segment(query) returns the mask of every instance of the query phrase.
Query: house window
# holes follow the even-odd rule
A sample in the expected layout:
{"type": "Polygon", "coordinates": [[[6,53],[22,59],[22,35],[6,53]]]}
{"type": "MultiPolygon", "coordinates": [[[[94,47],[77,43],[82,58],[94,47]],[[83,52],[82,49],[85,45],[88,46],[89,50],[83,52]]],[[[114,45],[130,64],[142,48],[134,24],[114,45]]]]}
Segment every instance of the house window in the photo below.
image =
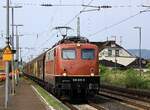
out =
{"type": "Polygon", "coordinates": [[[108,56],[112,56],[112,50],[110,49],[108,49],[108,56]]]}
{"type": "Polygon", "coordinates": [[[119,55],[119,50],[115,50],[115,53],[118,58],[119,55]]]}

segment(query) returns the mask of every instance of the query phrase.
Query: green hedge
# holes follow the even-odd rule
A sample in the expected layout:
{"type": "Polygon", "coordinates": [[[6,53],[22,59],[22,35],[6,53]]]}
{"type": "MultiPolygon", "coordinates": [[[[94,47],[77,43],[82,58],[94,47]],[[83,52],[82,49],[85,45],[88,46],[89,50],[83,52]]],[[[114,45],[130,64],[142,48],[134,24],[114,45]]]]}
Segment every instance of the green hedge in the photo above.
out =
{"type": "Polygon", "coordinates": [[[104,66],[100,66],[100,68],[101,72],[100,70],[101,80],[102,82],[107,83],[114,85],[123,86],[129,88],[145,89],[150,89],[150,72],[140,74],[139,71],[131,69],[125,70],[119,70],[109,69],[104,66]]]}

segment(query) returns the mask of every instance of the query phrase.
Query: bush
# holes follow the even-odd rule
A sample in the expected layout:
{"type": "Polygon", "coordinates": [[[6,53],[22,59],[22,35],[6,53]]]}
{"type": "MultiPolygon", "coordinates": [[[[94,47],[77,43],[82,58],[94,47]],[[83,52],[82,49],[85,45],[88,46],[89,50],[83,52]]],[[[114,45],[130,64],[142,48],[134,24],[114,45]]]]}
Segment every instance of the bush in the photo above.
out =
{"type": "Polygon", "coordinates": [[[127,70],[125,76],[125,86],[128,88],[147,88],[148,86],[146,82],[148,81],[145,81],[143,77],[139,75],[141,74],[137,73],[139,72],[131,69],[129,70],[127,70]]]}
{"type": "Polygon", "coordinates": [[[133,70],[134,69],[122,70],[118,70],[118,68],[116,72],[116,70],[111,70],[104,66],[100,66],[101,72],[100,71],[101,78],[100,80],[105,83],[107,83],[113,85],[121,86],[129,88],[145,89],[150,89],[150,74],[148,73],[142,73],[142,75],[140,75],[139,71],[133,70]]]}
{"type": "Polygon", "coordinates": [[[107,68],[105,66],[101,65],[100,66],[100,72],[101,74],[105,74],[107,70],[107,68]]]}

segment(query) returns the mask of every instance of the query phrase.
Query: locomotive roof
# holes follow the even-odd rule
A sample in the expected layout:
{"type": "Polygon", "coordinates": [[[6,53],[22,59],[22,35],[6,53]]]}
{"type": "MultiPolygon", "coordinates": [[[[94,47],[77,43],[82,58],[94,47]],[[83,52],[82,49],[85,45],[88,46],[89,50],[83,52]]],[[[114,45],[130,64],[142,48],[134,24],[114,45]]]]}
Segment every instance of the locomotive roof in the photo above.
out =
{"type": "Polygon", "coordinates": [[[76,36],[68,36],[63,39],[59,41],[54,45],[50,48],[41,54],[37,57],[31,60],[29,63],[41,57],[44,57],[45,53],[53,48],[58,45],[61,44],[75,43],[89,43],[89,41],[86,37],[76,36]]]}
{"type": "Polygon", "coordinates": [[[68,36],[63,39],[57,42],[52,48],[60,44],[74,43],[89,43],[89,40],[88,39],[84,37],[74,36],[68,36]]]}

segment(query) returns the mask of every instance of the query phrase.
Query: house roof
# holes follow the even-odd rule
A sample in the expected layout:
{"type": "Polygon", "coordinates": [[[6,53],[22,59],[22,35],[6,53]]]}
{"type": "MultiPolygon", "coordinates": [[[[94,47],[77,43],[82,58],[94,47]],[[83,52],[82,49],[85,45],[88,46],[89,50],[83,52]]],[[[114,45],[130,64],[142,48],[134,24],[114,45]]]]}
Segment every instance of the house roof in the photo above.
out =
{"type": "MultiPolygon", "coordinates": [[[[139,60],[140,62],[139,56],[138,58],[133,61],[133,62],[126,66],[129,67],[138,68],[139,66],[139,60]]],[[[141,66],[142,68],[146,68],[146,63],[147,65],[148,61],[142,58],[141,61],[141,66]]]]}
{"type": "Polygon", "coordinates": [[[109,41],[99,42],[92,42],[90,43],[94,44],[98,46],[100,50],[102,50],[106,47],[110,47],[112,43],[113,44],[116,44],[117,47],[121,47],[119,45],[114,42],[116,41],[111,41],[113,40],[109,41]]]}
{"type": "Polygon", "coordinates": [[[104,65],[108,67],[125,67],[125,66],[114,62],[103,59],[104,60],[100,60],[100,64],[104,65]]]}
{"type": "MultiPolygon", "coordinates": [[[[92,42],[90,43],[97,45],[99,47],[99,51],[100,53],[103,49],[108,48],[118,48],[122,49],[127,52],[130,56],[135,57],[135,60],[130,63],[126,66],[126,67],[131,68],[130,67],[136,68],[140,67],[138,66],[139,64],[139,57],[137,57],[137,56],[132,54],[127,50],[118,44],[113,40],[109,40],[111,41],[97,42],[92,42]]],[[[116,67],[114,66],[119,67],[125,67],[125,66],[121,64],[115,63],[115,62],[103,59],[104,60],[100,60],[100,64],[104,65],[108,67],[116,67]]],[[[147,62],[144,58],[143,60],[142,58],[141,63],[142,68],[145,68],[147,63],[147,62]]]]}
{"type": "Polygon", "coordinates": [[[115,42],[117,41],[111,40],[107,41],[99,42],[90,42],[93,44],[97,45],[99,47],[99,51],[101,51],[105,48],[111,47],[112,49],[112,46],[110,45],[115,44],[114,48],[121,48],[125,50],[129,55],[130,53],[130,56],[138,57],[137,56],[132,54],[124,48],[118,44],[115,42]]]}

